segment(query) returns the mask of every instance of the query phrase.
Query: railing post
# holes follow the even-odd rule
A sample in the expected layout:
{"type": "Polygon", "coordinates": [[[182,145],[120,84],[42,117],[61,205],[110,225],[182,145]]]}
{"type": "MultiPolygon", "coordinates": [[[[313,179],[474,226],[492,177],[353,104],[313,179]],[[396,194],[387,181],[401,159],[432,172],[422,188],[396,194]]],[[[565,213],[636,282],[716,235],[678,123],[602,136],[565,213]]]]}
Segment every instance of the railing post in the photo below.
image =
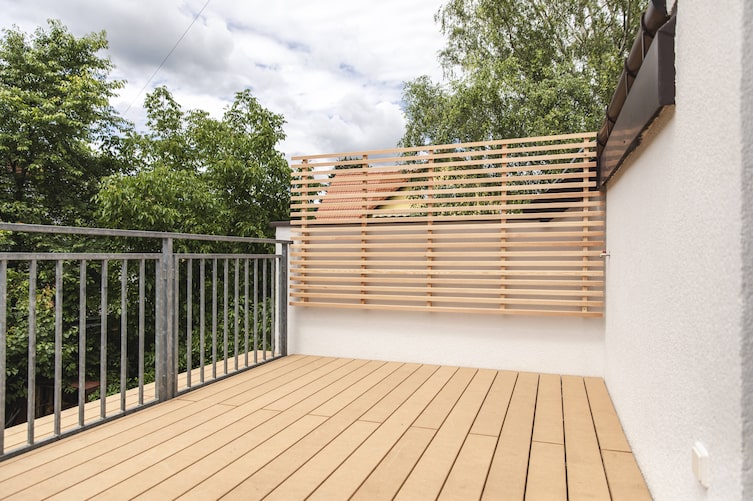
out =
{"type": "Polygon", "coordinates": [[[281,254],[279,270],[278,296],[279,308],[278,314],[279,318],[279,350],[281,356],[287,356],[288,305],[288,265],[289,243],[281,243],[281,254]]]}
{"type": "Polygon", "coordinates": [[[175,369],[173,319],[174,314],[173,248],[173,238],[164,238],[162,245],[162,255],[160,259],[158,280],[159,284],[157,299],[157,308],[159,312],[159,326],[155,342],[155,352],[156,364],[155,371],[157,400],[164,401],[173,398],[177,392],[177,381],[175,369]]]}

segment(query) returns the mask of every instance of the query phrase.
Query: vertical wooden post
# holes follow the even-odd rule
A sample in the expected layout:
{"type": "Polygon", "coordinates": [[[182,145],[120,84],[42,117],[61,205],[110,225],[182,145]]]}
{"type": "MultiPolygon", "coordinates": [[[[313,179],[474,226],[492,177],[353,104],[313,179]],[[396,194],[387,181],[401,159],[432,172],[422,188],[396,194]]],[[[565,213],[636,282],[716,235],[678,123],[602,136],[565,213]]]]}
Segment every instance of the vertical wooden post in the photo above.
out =
{"type": "MultiPolygon", "coordinates": [[[[502,180],[500,183],[501,189],[500,193],[505,196],[503,203],[505,207],[501,212],[500,225],[501,223],[500,234],[500,289],[502,292],[499,297],[500,301],[499,305],[500,309],[506,309],[506,304],[504,301],[507,296],[505,293],[507,288],[506,283],[506,271],[507,269],[506,262],[508,258],[505,254],[507,250],[507,229],[506,225],[507,221],[506,217],[508,200],[507,197],[507,178],[508,174],[505,169],[507,168],[507,162],[503,161],[500,165],[503,169],[502,176],[502,180]]],[[[508,147],[505,143],[500,148],[501,153],[500,157],[505,160],[507,156],[506,151],[508,147]]]]}
{"type": "Polygon", "coordinates": [[[360,234],[361,238],[360,259],[361,262],[360,267],[361,271],[360,275],[361,279],[360,286],[360,304],[366,304],[365,294],[366,296],[367,274],[364,272],[367,268],[367,250],[366,246],[367,242],[367,213],[369,205],[368,200],[369,200],[368,177],[368,155],[364,154],[361,158],[365,161],[363,165],[365,169],[364,176],[362,183],[362,197],[361,212],[358,217],[361,219],[361,230],[360,234]]]}
{"type": "MultiPolygon", "coordinates": [[[[300,166],[301,176],[301,181],[309,181],[305,184],[302,182],[301,186],[305,195],[303,202],[303,206],[300,229],[300,236],[298,240],[300,255],[300,263],[298,267],[298,278],[301,282],[303,286],[302,292],[306,293],[310,292],[310,288],[306,281],[306,260],[310,234],[307,223],[311,202],[309,199],[311,187],[309,182],[313,182],[314,178],[311,172],[308,159],[303,159],[300,166]]],[[[305,294],[302,299],[302,302],[308,302],[308,298],[305,294]]]]}
{"type": "MultiPolygon", "coordinates": [[[[583,283],[581,289],[582,292],[587,292],[588,288],[587,284],[588,278],[588,264],[589,258],[587,254],[589,247],[588,248],[589,237],[588,233],[589,229],[588,223],[590,219],[588,215],[589,207],[585,205],[590,199],[588,186],[583,186],[583,200],[584,204],[583,211],[583,218],[584,226],[582,227],[583,235],[582,239],[584,246],[582,247],[583,255],[582,259],[583,263],[582,271],[584,272],[582,279],[583,283]]],[[[588,175],[589,171],[587,158],[589,151],[588,146],[588,139],[584,137],[583,144],[584,142],[583,150],[584,154],[583,161],[583,184],[589,183],[590,178],[588,175]]],[[[581,308],[582,313],[588,312],[588,308],[585,304],[588,299],[588,294],[582,296],[583,305],[581,308]]]]}
{"type": "MultiPolygon", "coordinates": [[[[427,224],[427,233],[426,260],[427,264],[426,285],[428,288],[427,295],[428,299],[432,297],[432,293],[431,289],[433,285],[433,280],[434,276],[432,272],[433,268],[433,232],[434,214],[433,210],[434,206],[434,195],[428,192],[426,205],[428,219],[427,224]]],[[[436,187],[434,182],[436,170],[434,166],[434,161],[433,157],[435,150],[431,149],[427,151],[431,157],[427,160],[427,191],[431,192],[436,187]]],[[[426,301],[426,306],[430,308],[433,304],[430,299],[426,301]]]]}

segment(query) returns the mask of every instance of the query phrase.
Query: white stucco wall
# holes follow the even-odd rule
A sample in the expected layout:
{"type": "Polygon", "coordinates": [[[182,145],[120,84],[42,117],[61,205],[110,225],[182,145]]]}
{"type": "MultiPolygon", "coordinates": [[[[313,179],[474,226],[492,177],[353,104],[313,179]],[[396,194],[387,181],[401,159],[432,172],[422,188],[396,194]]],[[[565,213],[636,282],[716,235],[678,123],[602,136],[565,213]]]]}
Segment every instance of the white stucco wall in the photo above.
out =
{"type": "MultiPolygon", "coordinates": [[[[599,318],[512,316],[340,309],[330,308],[289,307],[288,352],[292,353],[489,368],[568,374],[604,376],[604,320],[599,318]]],[[[290,227],[278,226],[277,238],[290,239],[290,227]]]]}
{"type": "Polygon", "coordinates": [[[607,188],[607,244],[611,256],[607,264],[606,317],[606,381],[629,440],[652,493],[656,500],[743,500],[742,380],[741,360],[742,320],[742,159],[741,102],[743,19],[743,0],[713,2],[680,2],[676,37],[677,105],[664,113],[607,188]],[[691,470],[691,449],[697,440],[706,446],[711,458],[711,483],[708,489],[701,486],[691,470]]]}

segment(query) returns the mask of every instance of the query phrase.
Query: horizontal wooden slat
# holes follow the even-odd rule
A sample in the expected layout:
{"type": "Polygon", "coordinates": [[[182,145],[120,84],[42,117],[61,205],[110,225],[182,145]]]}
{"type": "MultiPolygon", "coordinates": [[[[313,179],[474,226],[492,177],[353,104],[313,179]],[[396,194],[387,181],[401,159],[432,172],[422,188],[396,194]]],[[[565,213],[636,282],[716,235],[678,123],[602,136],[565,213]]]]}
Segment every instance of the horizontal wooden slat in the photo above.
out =
{"type": "Polygon", "coordinates": [[[292,292],[291,297],[298,298],[341,299],[345,300],[352,299],[358,299],[380,301],[423,302],[430,301],[440,303],[463,303],[499,305],[531,305],[548,306],[599,307],[603,305],[603,301],[586,300],[544,299],[540,298],[532,299],[495,298],[469,297],[464,295],[454,296],[414,296],[402,294],[398,295],[386,294],[314,293],[306,293],[292,292]]]}
{"type": "MultiPolygon", "coordinates": [[[[499,270],[477,269],[470,270],[466,269],[462,270],[454,269],[447,270],[441,269],[424,270],[391,268],[381,269],[362,269],[357,272],[366,276],[372,275],[395,276],[402,280],[402,276],[417,275],[453,275],[487,277],[521,276],[532,277],[536,276],[547,277],[570,277],[575,276],[603,278],[603,270],[545,270],[541,269],[533,270],[515,270],[505,269],[499,270]]],[[[353,273],[354,269],[332,268],[323,268],[305,267],[305,274],[320,274],[333,275],[342,274],[349,275],[353,273]]],[[[298,273],[299,266],[293,272],[298,273]]]]}
{"type": "Polygon", "coordinates": [[[290,306],[307,307],[314,307],[344,309],[382,310],[403,311],[428,311],[442,313],[490,314],[494,315],[555,316],[592,317],[602,317],[601,311],[587,311],[546,308],[537,309],[489,308],[480,308],[467,306],[461,307],[445,307],[433,305],[429,306],[425,305],[381,304],[360,304],[329,302],[316,302],[290,301],[290,306]]]}
{"type": "MultiPolygon", "coordinates": [[[[325,175],[333,174],[344,167],[353,172],[353,178],[348,181],[366,181],[371,175],[384,174],[387,179],[395,179],[398,174],[404,174],[409,178],[422,178],[431,177],[441,170],[447,175],[448,169],[455,168],[455,172],[460,172],[484,165],[483,173],[546,171],[582,168],[582,164],[593,160],[596,155],[592,152],[574,152],[524,156],[487,156],[480,158],[469,158],[461,154],[445,161],[433,162],[429,155],[388,162],[372,159],[363,160],[350,167],[339,162],[331,162],[331,168],[325,168],[329,163],[307,164],[305,170],[300,171],[293,167],[293,182],[300,184],[316,183],[326,179],[325,175]],[[424,171],[428,169],[436,169],[435,173],[424,171]]],[[[556,173],[545,172],[544,176],[556,173]]]]}
{"type": "MultiPolygon", "coordinates": [[[[350,157],[365,155],[373,156],[385,154],[418,152],[421,151],[450,149],[455,150],[464,148],[500,146],[514,144],[544,143],[543,142],[555,141],[563,143],[574,139],[593,140],[596,136],[596,132],[584,132],[559,135],[538,136],[527,138],[518,138],[462,143],[456,143],[435,145],[414,147],[394,148],[379,150],[371,150],[356,152],[351,152],[296,156],[292,157],[292,161],[308,160],[321,158],[350,157]]],[[[593,141],[588,147],[595,147],[593,141]]]]}
{"type": "MultiPolygon", "coordinates": [[[[517,279],[469,277],[465,278],[442,278],[431,276],[403,276],[399,279],[401,284],[416,283],[420,284],[425,283],[429,286],[436,284],[464,285],[469,284],[484,286],[505,287],[510,288],[531,286],[542,287],[594,287],[602,289],[603,281],[588,279],[573,280],[567,279],[552,280],[546,279],[525,280],[517,279]]],[[[302,274],[293,275],[294,282],[311,284],[312,285],[334,283],[338,284],[355,283],[384,283],[393,284],[395,281],[394,277],[388,276],[322,276],[302,274]]],[[[426,270],[426,275],[432,275],[432,270],[426,270]]],[[[292,286],[298,285],[293,282],[292,286]]]]}
{"type": "MultiPolygon", "coordinates": [[[[370,177],[349,174],[347,178],[339,183],[332,183],[329,178],[308,179],[306,183],[293,183],[293,193],[299,193],[290,198],[295,202],[315,203],[325,199],[332,201],[351,198],[355,196],[369,198],[381,198],[381,194],[385,193],[391,196],[403,195],[422,196],[444,196],[448,194],[463,194],[482,193],[486,196],[490,196],[494,193],[503,194],[509,192],[514,193],[527,190],[538,189],[537,195],[563,187],[593,180],[596,176],[593,171],[596,163],[591,162],[579,164],[579,169],[569,169],[561,173],[518,175],[509,175],[508,170],[484,168],[464,173],[462,178],[456,173],[450,175],[442,171],[424,172],[412,174],[388,173],[378,176],[372,173],[370,177]],[[378,193],[368,189],[369,186],[380,188],[378,193]],[[458,186],[465,186],[463,190],[450,192],[458,186]],[[510,185],[509,189],[499,189],[504,185],[510,185]],[[336,188],[330,192],[331,187],[336,188]]],[[[522,195],[518,193],[510,198],[522,195]]]]}
{"type": "Polygon", "coordinates": [[[439,294],[465,294],[471,297],[487,295],[497,295],[501,294],[510,295],[555,296],[603,297],[604,293],[600,290],[585,291],[581,290],[533,289],[515,289],[499,287],[489,288],[469,287],[463,288],[427,286],[421,287],[399,286],[376,286],[320,285],[316,286],[309,284],[290,284],[291,290],[316,291],[335,291],[340,292],[361,291],[370,293],[375,292],[385,292],[439,294]]]}
{"type": "Polygon", "coordinates": [[[293,164],[291,277],[292,305],[377,309],[481,312],[486,313],[600,316],[603,305],[603,263],[605,202],[602,193],[595,190],[595,146],[592,133],[483,142],[296,157],[293,164]]]}
{"type": "MultiPolygon", "coordinates": [[[[306,166],[326,166],[330,165],[351,166],[360,165],[365,162],[404,162],[418,160],[439,160],[462,156],[469,157],[486,156],[504,154],[509,156],[518,155],[518,156],[533,152],[550,151],[554,149],[559,151],[566,150],[579,150],[585,147],[591,149],[596,148],[596,143],[592,141],[579,141],[575,142],[564,142],[554,145],[532,145],[494,150],[486,149],[470,149],[458,150],[455,145],[443,147],[430,146],[422,148],[380,150],[375,153],[363,152],[354,152],[350,154],[335,154],[317,155],[305,157],[293,157],[292,160],[308,160],[298,166],[302,168],[306,166]],[[443,153],[434,153],[447,149],[451,149],[454,151],[443,153]],[[342,158],[334,161],[330,160],[337,157],[342,158]],[[417,155],[404,155],[413,152],[417,155]],[[320,161],[311,162],[319,157],[320,161]]],[[[477,143],[483,145],[494,145],[495,142],[477,143]]]]}
{"type": "MultiPolygon", "coordinates": [[[[333,244],[337,242],[351,242],[355,240],[364,240],[368,241],[389,240],[381,245],[391,245],[390,242],[395,242],[398,246],[400,241],[407,240],[413,243],[420,241],[428,237],[428,231],[404,234],[398,233],[383,234],[368,231],[365,236],[360,233],[327,235],[320,232],[310,233],[308,229],[296,227],[297,237],[293,247],[299,247],[305,243],[308,247],[314,242],[327,242],[333,244]]],[[[594,230],[586,231],[579,231],[515,232],[505,232],[505,246],[538,246],[550,244],[555,245],[564,241],[559,238],[584,237],[588,238],[588,243],[598,242],[603,244],[604,240],[593,240],[605,236],[605,231],[594,230]]],[[[436,244],[438,240],[457,240],[460,233],[465,241],[452,243],[448,245],[467,246],[469,241],[473,241],[475,245],[484,240],[495,239],[495,243],[499,242],[500,234],[497,230],[486,233],[469,233],[465,231],[442,232],[440,226],[432,225],[431,238],[436,244]]],[[[583,244],[580,239],[577,244],[583,244]]]]}

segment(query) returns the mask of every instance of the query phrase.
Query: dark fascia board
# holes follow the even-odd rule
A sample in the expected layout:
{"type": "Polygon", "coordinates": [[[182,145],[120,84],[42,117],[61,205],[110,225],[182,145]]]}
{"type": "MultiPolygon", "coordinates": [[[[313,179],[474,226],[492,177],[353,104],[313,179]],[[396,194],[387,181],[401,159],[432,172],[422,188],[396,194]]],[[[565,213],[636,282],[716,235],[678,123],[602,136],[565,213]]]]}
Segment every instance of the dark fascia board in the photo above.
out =
{"type": "Polygon", "coordinates": [[[639,143],[643,132],[648,128],[664,107],[675,103],[675,84],[674,45],[676,16],[672,16],[658,31],[645,57],[632,85],[607,141],[598,158],[599,169],[599,186],[603,187],[639,143]]]}

